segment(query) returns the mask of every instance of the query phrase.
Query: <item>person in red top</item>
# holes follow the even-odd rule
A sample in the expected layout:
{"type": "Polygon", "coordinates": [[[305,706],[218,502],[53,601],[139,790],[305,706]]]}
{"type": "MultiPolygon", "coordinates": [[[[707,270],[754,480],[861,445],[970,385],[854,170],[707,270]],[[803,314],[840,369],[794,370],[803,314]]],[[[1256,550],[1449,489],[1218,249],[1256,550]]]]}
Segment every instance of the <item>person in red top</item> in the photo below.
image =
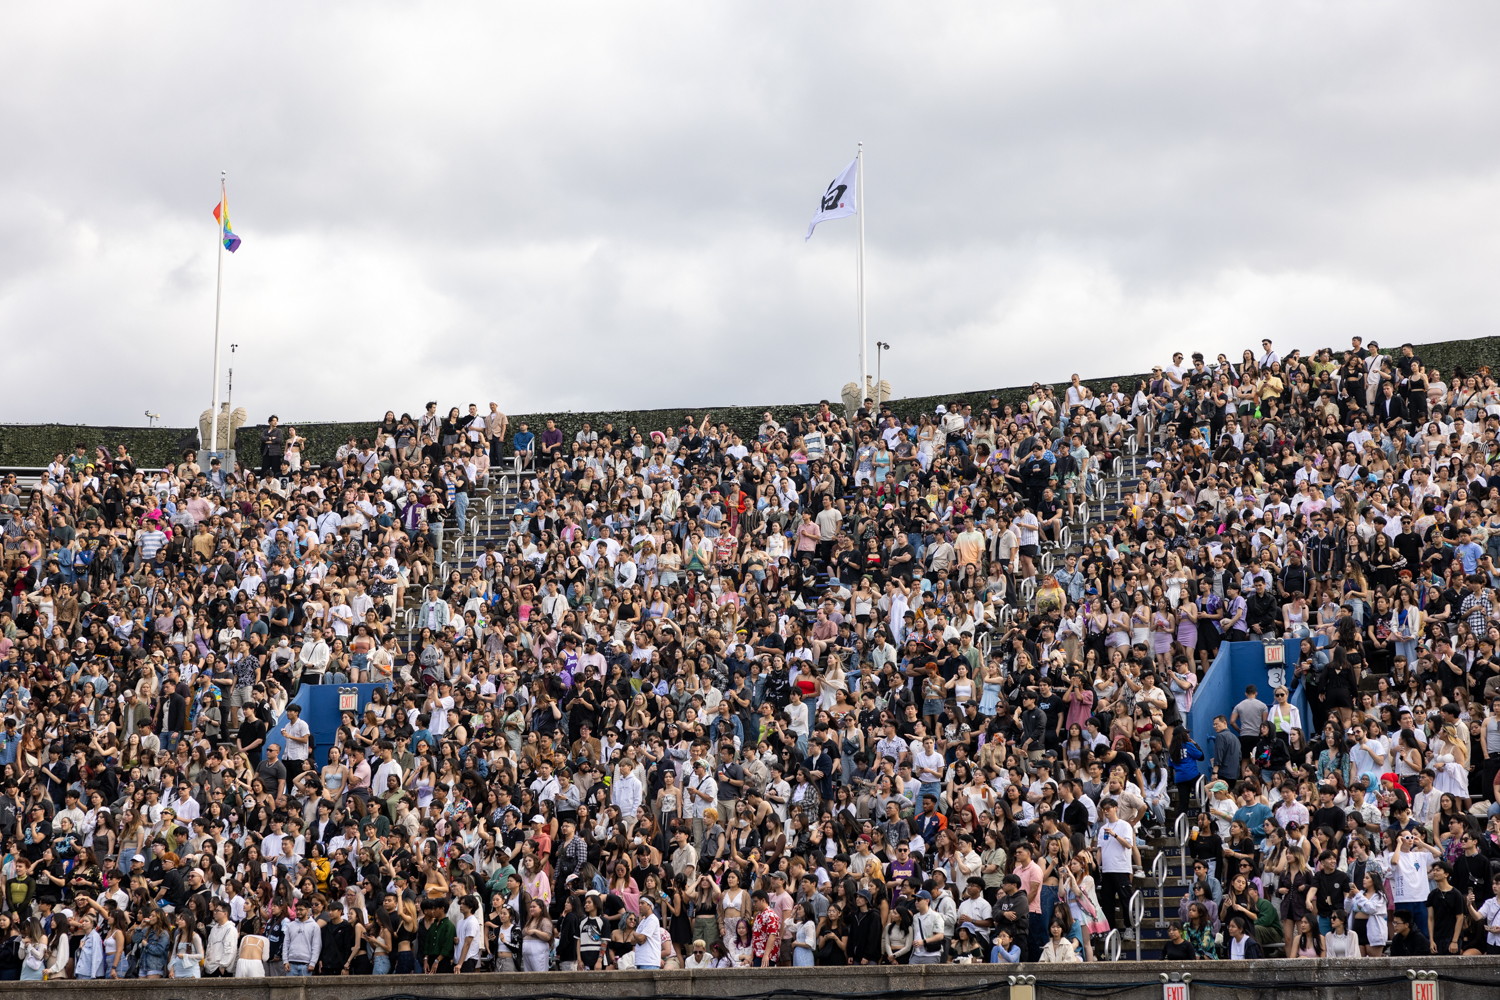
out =
{"type": "Polygon", "coordinates": [[[770,904],[768,894],[764,891],[757,891],[752,896],[752,909],[754,913],[751,948],[754,967],[761,968],[775,967],[779,960],[781,929],[781,922],[775,910],[770,904]]]}

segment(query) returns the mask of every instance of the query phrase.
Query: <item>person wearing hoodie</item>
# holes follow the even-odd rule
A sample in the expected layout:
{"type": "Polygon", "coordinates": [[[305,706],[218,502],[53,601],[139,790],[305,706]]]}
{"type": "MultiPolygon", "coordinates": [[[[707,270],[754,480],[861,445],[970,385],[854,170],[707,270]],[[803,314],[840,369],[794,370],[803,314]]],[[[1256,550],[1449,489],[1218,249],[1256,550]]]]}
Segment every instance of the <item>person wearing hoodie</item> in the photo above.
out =
{"type": "Polygon", "coordinates": [[[322,932],[317,922],[312,919],[310,910],[305,902],[298,902],[294,912],[296,919],[284,918],[283,959],[286,963],[288,976],[308,976],[311,969],[318,964],[322,947],[322,932]]]}

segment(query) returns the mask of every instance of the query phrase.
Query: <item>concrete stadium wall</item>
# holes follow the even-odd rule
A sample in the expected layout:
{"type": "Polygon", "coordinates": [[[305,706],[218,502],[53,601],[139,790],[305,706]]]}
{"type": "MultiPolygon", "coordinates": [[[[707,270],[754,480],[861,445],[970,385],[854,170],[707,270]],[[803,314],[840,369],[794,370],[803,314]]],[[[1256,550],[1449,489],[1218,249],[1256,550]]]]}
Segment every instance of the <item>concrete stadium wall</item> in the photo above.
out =
{"type": "Polygon", "coordinates": [[[483,997],[681,997],[734,998],[784,991],[850,996],[890,993],[916,993],[942,997],[946,991],[965,991],[965,996],[1009,1000],[1007,976],[1021,973],[1037,976],[1036,1000],[1064,1000],[1094,990],[1109,990],[1106,996],[1160,997],[1160,972],[1192,972],[1191,1000],[1245,1000],[1247,994],[1265,997],[1285,992],[1303,1000],[1412,1000],[1408,968],[1475,980],[1474,984],[1440,980],[1437,1000],[1494,1000],[1500,996],[1500,957],[1434,957],[1415,961],[1403,959],[1274,960],[1249,962],[1133,962],[1014,966],[972,965],[818,968],[773,971],[731,970],[659,972],[495,974],[238,980],[0,983],[0,1000],[45,995],[68,1000],[367,1000],[392,997],[461,1000],[483,997]]]}

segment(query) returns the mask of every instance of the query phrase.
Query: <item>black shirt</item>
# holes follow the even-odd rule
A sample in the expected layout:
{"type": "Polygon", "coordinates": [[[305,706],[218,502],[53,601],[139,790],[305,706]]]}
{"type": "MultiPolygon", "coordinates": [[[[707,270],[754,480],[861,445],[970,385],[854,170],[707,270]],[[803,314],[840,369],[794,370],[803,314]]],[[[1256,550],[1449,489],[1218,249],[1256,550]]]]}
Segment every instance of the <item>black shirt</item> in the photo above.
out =
{"type": "Polygon", "coordinates": [[[1342,831],[1346,824],[1346,811],[1335,805],[1325,807],[1321,807],[1314,811],[1311,818],[1311,829],[1316,830],[1326,826],[1336,831],[1342,831]]]}
{"type": "Polygon", "coordinates": [[[1427,902],[1432,918],[1434,936],[1438,954],[1449,954],[1449,947],[1453,941],[1458,917],[1466,912],[1466,902],[1464,896],[1450,885],[1450,889],[1444,890],[1435,888],[1430,892],[1427,902]]]}
{"type": "Polygon", "coordinates": [[[1414,927],[1405,936],[1392,934],[1386,954],[1393,957],[1406,957],[1427,956],[1431,954],[1428,938],[1414,927]]]}
{"type": "Polygon", "coordinates": [[[1319,915],[1327,915],[1337,912],[1343,912],[1345,895],[1351,891],[1352,885],[1350,878],[1345,872],[1336,869],[1332,872],[1326,872],[1319,868],[1314,877],[1319,915]]]}
{"type": "Polygon", "coordinates": [[[1452,884],[1459,892],[1465,893],[1472,891],[1474,895],[1474,905],[1476,910],[1493,896],[1491,884],[1491,864],[1489,858],[1480,852],[1472,856],[1463,853],[1455,860],[1452,884]]]}
{"type": "Polygon", "coordinates": [[[185,698],[175,690],[167,699],[165,715],[165,731],[169,733],[184,733],[187,728],[187,704],[185,698]]]}
{"type": "Polygon", "coordinates": [[[336,924],[331,921],[324,925],[321,932],[322,944],[319,960],[321,975],[339,975],[351,954],[355,935],[353,925],[347,920],[341,920],[336,924]]]}
{"type": "Polygon", "coordinates": [[[247,719],[241,721],[238,731],[238,740],[241,746],[248,746],[259,740],[261,745],[246,751],[252,765],[258,768],[261,762],[264,743],[268,730],[267,724],[258,718],[251,720],[247,719]]]}

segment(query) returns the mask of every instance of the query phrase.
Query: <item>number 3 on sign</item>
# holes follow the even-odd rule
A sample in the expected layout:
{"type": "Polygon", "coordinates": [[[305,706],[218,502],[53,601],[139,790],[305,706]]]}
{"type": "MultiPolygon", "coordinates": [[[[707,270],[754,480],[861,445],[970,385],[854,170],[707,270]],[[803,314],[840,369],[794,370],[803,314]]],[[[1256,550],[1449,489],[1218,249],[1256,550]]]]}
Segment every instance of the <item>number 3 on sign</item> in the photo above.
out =
{"type": "Polygon", "coordinates": [[[1438,1000],[1437,982],[1432,980],[1414,980],[1412,984],[1412,1000],[1438,1000]]]}
{"type": "Polygon", "coordinates": [[[1187,983],[1179,982],[1170,982],[1163,985],[1163,989],[1164,993],[1163,1000],[1189,1000],[1189,987],[1187,983]]]}

